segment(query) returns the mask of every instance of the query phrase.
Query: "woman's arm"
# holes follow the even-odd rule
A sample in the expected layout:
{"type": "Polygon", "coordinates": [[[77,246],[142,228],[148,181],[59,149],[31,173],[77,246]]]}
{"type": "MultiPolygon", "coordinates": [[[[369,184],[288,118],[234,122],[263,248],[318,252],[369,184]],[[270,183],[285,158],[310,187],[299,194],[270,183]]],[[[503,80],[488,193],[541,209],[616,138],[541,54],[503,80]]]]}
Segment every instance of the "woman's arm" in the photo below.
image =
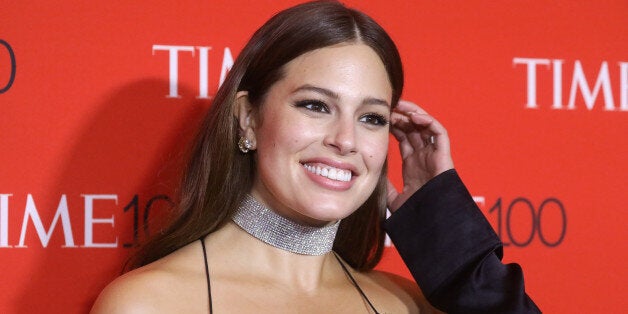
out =
{"type": "Polygon", "coordinates": [[[399,192],[390,183],[388,191],[388,205],[393,214],[384,226],[405,262],[428,300],[436,307],[450,313],[518,313],[541,312],[525,293],[522,270],[515,264],[505,265],[501,263],[502,253],[502,244],[464,186],[453,167],[448,136],[444,127],[436,120],[415,104],[401,100],[391,116],[391,132],[399,142],[402,162],[403,191],[399,192]]]}
{"type": "Polygon", "coordinates": [[[426,297],[432,305],[448,313],[539,313],[539,310],[525,292],[523,274],[518,264],[501,264],[502,244],[488,222],[480,211],[454,169],[441,173],[425,185],[394,213],[386,223],[385,227],[401,256],[426,297]]]}

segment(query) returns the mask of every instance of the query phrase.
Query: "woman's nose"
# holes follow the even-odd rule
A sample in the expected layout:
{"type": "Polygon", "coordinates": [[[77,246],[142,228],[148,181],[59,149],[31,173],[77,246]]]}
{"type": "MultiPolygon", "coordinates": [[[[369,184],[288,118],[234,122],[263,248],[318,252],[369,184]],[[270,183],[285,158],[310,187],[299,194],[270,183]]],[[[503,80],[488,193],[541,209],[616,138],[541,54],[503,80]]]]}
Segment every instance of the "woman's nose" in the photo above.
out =
{"type": "Polygon", "coordinates": [[[337,151],[340,155],[345,155],[357,152],[356,151],[356,142],[355,125],[352,120],[348,119],[337,119],[333,124],[329,126],[324,142],[325,145],[337,151]]]}

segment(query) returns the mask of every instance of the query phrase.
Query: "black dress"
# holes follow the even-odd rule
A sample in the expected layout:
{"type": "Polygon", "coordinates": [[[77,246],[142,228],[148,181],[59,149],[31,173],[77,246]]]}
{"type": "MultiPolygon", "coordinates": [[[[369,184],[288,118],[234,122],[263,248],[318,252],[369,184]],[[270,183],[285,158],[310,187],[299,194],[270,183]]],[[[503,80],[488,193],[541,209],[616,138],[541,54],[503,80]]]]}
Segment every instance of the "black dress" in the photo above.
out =
{"type": "Polygon", "coordinates": [[[407,266],[429,302],[437,308],[448,313],[540,313],[539,309],[525,292],[522,270],[518,264],[503,264],[501,260],[503,253],[501,242],[477,206],[456,172],[452,169],[441,174],[431,180],[420,189],[386,221],[385,228],[407,266]]]}

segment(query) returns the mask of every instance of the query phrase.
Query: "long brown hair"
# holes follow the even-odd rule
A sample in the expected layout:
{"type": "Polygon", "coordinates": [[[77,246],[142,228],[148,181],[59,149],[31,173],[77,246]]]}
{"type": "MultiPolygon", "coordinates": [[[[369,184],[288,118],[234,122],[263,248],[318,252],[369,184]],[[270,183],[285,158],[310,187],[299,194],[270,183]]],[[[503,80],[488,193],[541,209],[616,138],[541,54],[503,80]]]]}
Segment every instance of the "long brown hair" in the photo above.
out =
{"type": "MultiPolygon", "coordinates": [[[[136,268],[154,261],[199,238],[220,228],[230,217],[252,185],[255,169],[254,154],[242,154],[237,150],[238,126],[234,114],[234,102],[237,91],[247,91],[252,106],[259,106],[270,87],[282,78],[284,64],[309,51],[342,43],[361,43],[369,46],[378,54],[385,66],[392,88],[392,106],[397,104],[403,88],[403,77],[401,61],[396,46],[384,30],[372,19],[363,13],[333,1],[316,1],[295,6],[278,13],[257,30],[237,58],[223,85],[219,89],[210,109],[205,117],[190,153],[190,158],[181,183],[177,217],[169,227],[149,240],[137,253],[130,262],[130,268],[136,268]]],[[[356,270],[371,270],[379,261],[383,250],[385,234],[381,228],[386,206],[386,163],[377,186],[366,202],[357,210],[341,222],[333,249],[356,270]]]]}

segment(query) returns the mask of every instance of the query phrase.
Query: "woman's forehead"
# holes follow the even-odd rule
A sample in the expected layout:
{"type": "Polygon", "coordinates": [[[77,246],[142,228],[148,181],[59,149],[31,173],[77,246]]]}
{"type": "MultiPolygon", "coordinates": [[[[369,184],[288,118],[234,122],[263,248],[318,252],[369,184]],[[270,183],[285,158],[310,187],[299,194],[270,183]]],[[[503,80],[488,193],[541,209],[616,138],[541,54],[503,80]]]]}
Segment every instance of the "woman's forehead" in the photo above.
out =
{"type": "Polygon", "coordinates": [[[294,59],[285,65],[283,71],[283,78],[277,83],[292,91],[314,91],[318,88],[334,94],[339,97],[346,96],[358,96],[376,99],[383,99],[389,103],[392,96],[392,88],[384,65],[377,53],[371,48],[363,44],[343,44],[317,49],[306,53],[294,59]],[[302,88],[308,86],[313,88],[302,88]]]}

